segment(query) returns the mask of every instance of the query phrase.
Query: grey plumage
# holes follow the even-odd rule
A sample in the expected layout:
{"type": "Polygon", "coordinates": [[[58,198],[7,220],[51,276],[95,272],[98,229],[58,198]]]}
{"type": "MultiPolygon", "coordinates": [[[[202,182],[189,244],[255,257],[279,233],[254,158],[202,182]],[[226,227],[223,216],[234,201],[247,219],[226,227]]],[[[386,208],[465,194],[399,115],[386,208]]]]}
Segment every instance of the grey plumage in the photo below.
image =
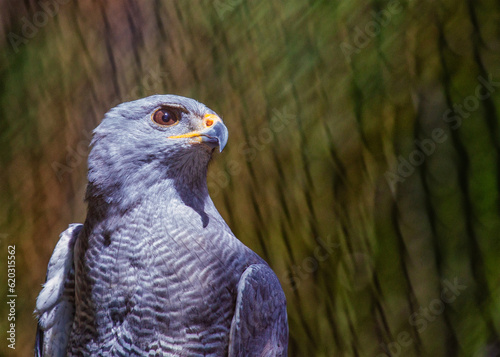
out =
{"type": "Polygon", "coordinates": [[[62,235],[49,264],[47,281],[38,299],[36,312],[40,319],[38,352],[45,351],[45,355],[104,355],[239,356],[286,356],[288,333],[285,297],[277,278],[265,262],[236,238],[219,214],[209,196],[206,183],[207,166],[217,144],[222,149],[227,139],[227,130],[221,120],[209,108],[191,99],[172,95],[161,95],[122,104],[111,110],[94,132],[89,162],[87,197],[88,213],[84,226],[73,226],[62,235]],[[156,111],[161,108],[180,120],[172,125],[159,125],[154,121],[156,111]]]}

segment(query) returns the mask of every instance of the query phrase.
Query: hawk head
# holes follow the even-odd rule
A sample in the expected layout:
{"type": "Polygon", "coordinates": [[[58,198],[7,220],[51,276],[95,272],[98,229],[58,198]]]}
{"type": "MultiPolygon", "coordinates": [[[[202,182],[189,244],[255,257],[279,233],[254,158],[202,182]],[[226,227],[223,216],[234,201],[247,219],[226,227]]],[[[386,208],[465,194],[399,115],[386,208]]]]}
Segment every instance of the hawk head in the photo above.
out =
{"type": "Polygon", "coordinates": [[[221,152],[227,142],[228,136],[227,128],[216,113],[204,105],[192,99],[174,95],[155,95],[146,98],[121,104],[109,111],[101,123],[94,131],[91,152],[89,156],[89,184],[86,198],[99,197],[108,203],[117,202],[126,207],[148,192],[160,192],[162,188],[172,184],[187,189],[206,186],[206,177],[207,167],[213,152],[218,147],[221,152]]]}

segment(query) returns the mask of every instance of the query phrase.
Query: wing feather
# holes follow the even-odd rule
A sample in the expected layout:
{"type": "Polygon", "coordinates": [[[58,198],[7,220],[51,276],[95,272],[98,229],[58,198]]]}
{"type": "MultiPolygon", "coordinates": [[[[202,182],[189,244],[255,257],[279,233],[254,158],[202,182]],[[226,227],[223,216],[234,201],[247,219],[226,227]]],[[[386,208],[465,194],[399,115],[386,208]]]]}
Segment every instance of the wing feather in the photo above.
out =
{"type": "Polygon", "coordinates": [[[235,312],[231,326],[229,348],[229,357],[251,356],[268,357],[287,356],[288,334],[288,328],[285,296],[278,279],[274,273],[266,264],[255,264],[247,268],[242,275],[238,284],[238,292],[235,312]]]}
{"type": "Polygon", "coordinates": [[[35,356],[65,356],[69,336],[74,316],[74,245],[83,224],[73,224],[61,234],[48,265],[46,281],[37,299],[35,313],[39,319],[37,333],[35,348],[35,356]]]}

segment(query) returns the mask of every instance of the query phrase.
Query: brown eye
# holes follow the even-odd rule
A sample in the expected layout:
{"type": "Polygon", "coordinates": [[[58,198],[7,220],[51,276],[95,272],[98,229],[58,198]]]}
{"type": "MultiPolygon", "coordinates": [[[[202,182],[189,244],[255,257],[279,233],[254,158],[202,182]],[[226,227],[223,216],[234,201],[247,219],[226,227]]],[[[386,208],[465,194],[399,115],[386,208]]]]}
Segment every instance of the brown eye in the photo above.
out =
{"type": "Polygon", "coordinates": [[[160,125],[163,126],[170,126],[176,124],[179,120],[179,114],[174,111],[169,109],[164,108],[160,109],[159,109],[153,114],[152,119],[155,123],[160,125]]]}

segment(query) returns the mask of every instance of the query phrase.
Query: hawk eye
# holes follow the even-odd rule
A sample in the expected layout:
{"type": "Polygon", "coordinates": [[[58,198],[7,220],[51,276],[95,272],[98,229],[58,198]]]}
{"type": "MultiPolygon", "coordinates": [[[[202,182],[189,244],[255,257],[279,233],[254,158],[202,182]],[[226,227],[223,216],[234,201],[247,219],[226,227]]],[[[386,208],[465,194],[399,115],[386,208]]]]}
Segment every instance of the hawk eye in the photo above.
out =
{"type": "Polygon", "coordinates": [[[177,113],[177,111],[167,108],[161,108],[154,112],[152,116],[152,120],[157,124],[161,126],[171,126],[179,122],[179,113],[177,113]]]}

